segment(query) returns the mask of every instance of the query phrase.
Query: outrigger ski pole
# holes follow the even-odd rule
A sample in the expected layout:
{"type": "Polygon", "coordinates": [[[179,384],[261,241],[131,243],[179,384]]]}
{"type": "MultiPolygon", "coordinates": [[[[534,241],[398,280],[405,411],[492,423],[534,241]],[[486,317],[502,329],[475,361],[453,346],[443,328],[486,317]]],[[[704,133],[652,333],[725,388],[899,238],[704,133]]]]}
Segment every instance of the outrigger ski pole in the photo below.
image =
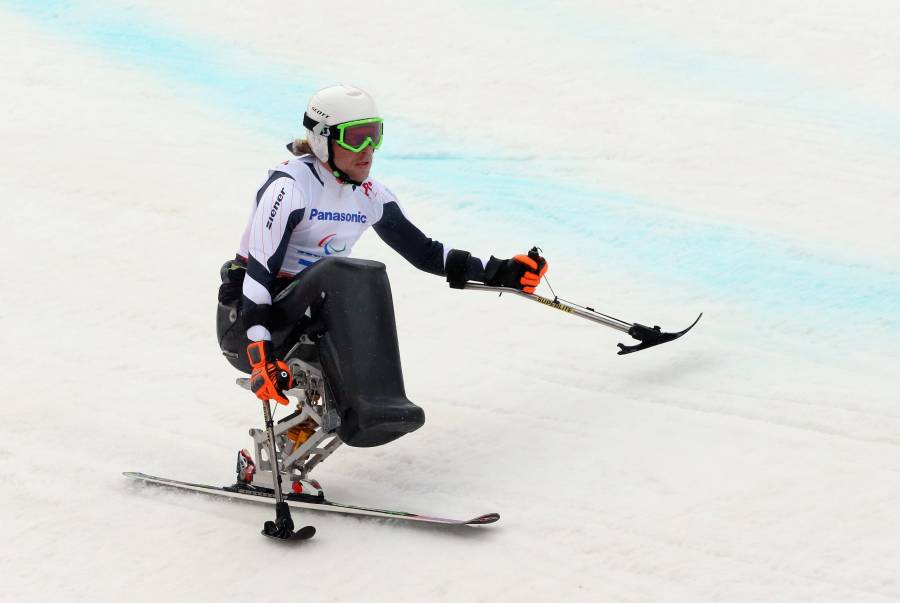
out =
{"type": "MultiPolygon", "coordinates": [[[[636,323],[629,323],[601,313],[590,307],[582,306],[560,298],[554,293],[554,299],[546,298],[536,294],[530,294],[513,288],[489,286],[475,283],[467,282],[463,289],[478,291],[484,291],[513,294],[586,319],[626,333],[641,343],[629,346],[619,343],[619,355],[627,354],[638,351],[677,339],[692,329],[702,317],[702,312],[690,326],[683,330],[675,333],[662,332],[659,326],[649,327],[636,323]]],[[[535,260],[539,257],[539,250],[535,247],[527,254],[535,260]]]]}
{"type": "Polygon", "coordinates": [[[290,509],[283,496],[281,478],[281,469],[274,442],[274,425],[269,400],[262,401],[267,438],[269,461],[272,469],[274,497],[276,502],[276,521],[266,521],[261,533],[266,536],[277,539],[286,540],[305,540],[313,537],[316,531],[313,526],[305,526],[294,532],[294,526],[291,516],[290,509]]]}

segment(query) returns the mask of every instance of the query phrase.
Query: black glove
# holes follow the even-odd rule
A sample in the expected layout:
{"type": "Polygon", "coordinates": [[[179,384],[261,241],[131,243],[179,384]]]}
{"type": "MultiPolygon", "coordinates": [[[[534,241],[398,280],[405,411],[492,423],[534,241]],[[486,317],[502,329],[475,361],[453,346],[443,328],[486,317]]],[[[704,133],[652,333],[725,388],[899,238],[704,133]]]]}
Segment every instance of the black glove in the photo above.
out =
{"type": "Polygon", "coordinates": [[[545,259],[539,255],[537,249],[533,248],[528,255],[522,254],[517,255],[510,259],[502,260],[492,256],[485,268],[485,284],[491,286],[501,286],[519,289],[526,293],[533,293],[540,280],[549,268],[545,259]]]}

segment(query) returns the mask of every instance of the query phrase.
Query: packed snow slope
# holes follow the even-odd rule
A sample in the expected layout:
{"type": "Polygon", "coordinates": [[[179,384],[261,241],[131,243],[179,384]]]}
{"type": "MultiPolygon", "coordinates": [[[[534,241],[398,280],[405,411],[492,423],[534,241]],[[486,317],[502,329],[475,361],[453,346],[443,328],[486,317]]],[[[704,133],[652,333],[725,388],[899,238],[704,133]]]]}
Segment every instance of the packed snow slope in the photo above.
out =
{"type": "Polygon", "coordinates": [[[0,459],[3,463],[0,599],[9,601],[226,600],[297,597],[307,601],[900,601],[900,415],[897,371],[900,360],[900,184],[900,13],[893,2],[748,3],[727,1],[421,3],[403,0],[376,8],[354,0],[331,8],[211,2],[2,0],[0,4],[0,198],[4,212],[0,235],[8,267],[0,288],[0,356],[8,376],[0,408],[0,459]],[[272,509],[137,486],[120,476],[127,469],[219,484],[231,480],[236,450],[249,444],[247,429],[260,423],[259,408],[216,349],[213,316],[219,265],[235,251],[251,195],[295,134],[310,91],[340,81],[371,89],[386,116],[386,137],[374,168],[428,235],[483,256],[507,257],[538,243],[550,260],[550,280],[559,294],[628,320],[680,330],[702,310],[705,318],[686,339],[634,355],[616,356],[617,332],[514,298],[449,290],[440,279],[416,271],[369,233],[355,254],[386,262],[392,282],[408,393],[428,414],[424,428],[382,448],[341,450],[316,471],[331,499],[458,516],[499,511],[498,525],[453,531],[323,514],[295,514],[320,529],[316,539],[293,548],[271,543],[257,533],[272,509]]]}

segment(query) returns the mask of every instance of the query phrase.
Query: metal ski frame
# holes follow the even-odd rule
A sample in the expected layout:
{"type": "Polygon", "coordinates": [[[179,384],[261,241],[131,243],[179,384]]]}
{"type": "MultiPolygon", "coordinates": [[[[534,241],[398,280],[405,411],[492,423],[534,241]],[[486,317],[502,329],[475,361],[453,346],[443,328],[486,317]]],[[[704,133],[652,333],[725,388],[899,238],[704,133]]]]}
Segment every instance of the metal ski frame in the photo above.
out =
{"type": "MultiPolygon", "coordinates": [[[[297,399],[297,408],[294,413],[274,424],[273,430],[276,458],[281,466],[282,479],[288,484],[299,480],[308,481],[310,472],[333,453],[343,443],[335,432],[340,424],[340,417],[327,398],[324,378],[321,368],[299,359],[297,353],[301,346],[312,344],[304,338],[286,356],[285,361],[294,377],[296,386],[283,394],[297,399]],[[316,424],[315,432],[298,447],[285,435],[293,428],[310,419],[316,424]]],[[[251,428],[249,433],[253,440],[254,457],[261,482],[270,479],[275,483],[272,458],[268,450],[268,437],[265,429],[251,428]]],[[[249,378],[238,378],[237,384],[249,390],[249,378]]],[[[315,489],[319,489],[318,483],[312,482],[315,489]]]]}
{"type": "Polygon", "coordinates": [[[659,326],[649,327],[636,323],[630,323],[598,312],[592,308],[565,302],[556,296],[552,299],[506,287],[497,287],[468,282],[463,288],[467,290],[493,292],[501,294],[506,293],[516,295],[558,310],[575,315],[625,333],[641,342],[640,344],[628,346],[620,343],[618,355],[622,355],[638,351],[677,339],[692,329],[702,317],[702,312],[690,326],[680,332],[672,333],[662,332],[659,326]]]}

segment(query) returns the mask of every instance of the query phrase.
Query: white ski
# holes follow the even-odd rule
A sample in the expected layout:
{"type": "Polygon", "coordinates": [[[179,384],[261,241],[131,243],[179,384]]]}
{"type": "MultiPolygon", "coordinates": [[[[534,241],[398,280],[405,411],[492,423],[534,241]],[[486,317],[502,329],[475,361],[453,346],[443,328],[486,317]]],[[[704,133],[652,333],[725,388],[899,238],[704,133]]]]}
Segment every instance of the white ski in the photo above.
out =
{"type": "MultiPolygon", "coordinates": [[[[291,507],[332,512],[447,525],[480,525],[493,523],[499,520],[499,513],[488,513],[466,520],[442,518],[400,511],[386,510],[339,503],[330,501],[321,496],[298,495],[285,493],[286,501],[291,507]]],[[[274,504],[274,496],[271,490],[238,485],[225,487],[185,482],[161,477],[153,476],[138,472],[124,472],[123,476],[143,482],[183,490],[199,492],[210,495],[255,502],[274,504]]]]}

